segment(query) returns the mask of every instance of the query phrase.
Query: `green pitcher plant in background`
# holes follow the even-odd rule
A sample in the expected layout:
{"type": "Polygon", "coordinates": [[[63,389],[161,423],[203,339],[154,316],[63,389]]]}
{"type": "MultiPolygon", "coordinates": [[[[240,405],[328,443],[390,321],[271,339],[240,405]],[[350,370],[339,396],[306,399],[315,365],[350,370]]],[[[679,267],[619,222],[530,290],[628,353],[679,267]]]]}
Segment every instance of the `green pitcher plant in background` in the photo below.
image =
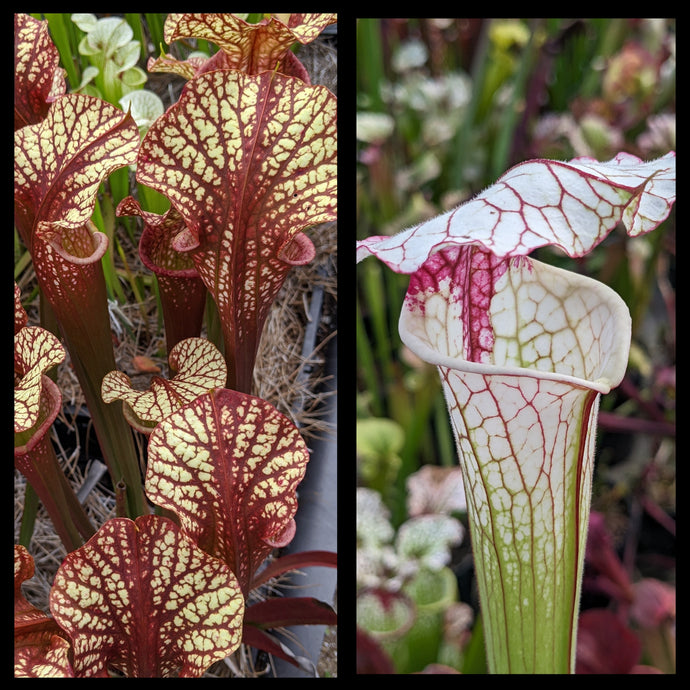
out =
{"type": "Polygon", "coordinates": [[[468,514],[479,589],[489,671],[493,673],[574,673],[580,591],[589,513],[599,397],[618,385],[626,372],[632,323],[626,303],[606,285],[581,275],[536,261],[526,255],[538,247],[554,245],[571,257],[585,256],[621,222],[632,237],[651,231],[667,217],[675,200],[675,152],[648,163],[623,152],[605,163],[582,157],[568,162],[533,160],[514,166],[493,185],[462,206],[393,236],[374,236],[357,243],[357,262],[372,254],[396,272],[412,274],[399,323],[401,339],[416,355],[438,367],[454,432],[467,498],[468,514]]]}

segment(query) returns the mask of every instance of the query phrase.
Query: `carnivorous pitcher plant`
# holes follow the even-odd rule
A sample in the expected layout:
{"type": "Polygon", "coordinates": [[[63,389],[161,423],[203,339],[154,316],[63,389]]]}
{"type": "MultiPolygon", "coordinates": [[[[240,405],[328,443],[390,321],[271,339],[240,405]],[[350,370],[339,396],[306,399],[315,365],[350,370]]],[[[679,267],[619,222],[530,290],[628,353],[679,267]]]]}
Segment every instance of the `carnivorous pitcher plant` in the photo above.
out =
{"type": "Polygon", "coordinates": [[[497,673],[570,673],[574,671],[580,590],[587,532],[599,397],[621,383],[627,364],[632,326],[627,306],[613,290],[596,280],[531,259],[528,253],[543,245],[554,245],[571,257],[581,257],[597,246],[621,221],[631,237],[652,231],[667,217],[675,200],[675,153],[647,162],[622,152],[606,163],[582,158],[568,162],[533,160],[514,166],[493,185],[462,206],[394,236],[374,236],[357,243],[357,262],[372,254],[396,272],[412,274],[398,325],[402,340],[417,356],[438,366],[464,478],[490,672],[497,673]]]}
{"type": "Polygon", "coordinates": [[[28,538],[15,546],[15,675],[22,677],[200,677],[215,663],[239,652],[241,668],[254,664],[250,646],[299,665],[307,664],[274,633],[286,625],[337,625],[331,605],[308,596],[284,598],[270,595],[276,578],[302,567],[336,567],[335,552],[312,550],[282,556],[276,551],[290,543],[296,533],[297,491],[311,456],[297,425],[268,401],[250,394],[262,325],[289,269],[312,260],[316,250],[304,230],[336,217],[336,98],[326,87],[309,85],[309,75],[289,47],[313,40],[336,15],[283,15],[249,23],[232,15],[171,14],[166,21],[165,40],[194,36],[201,24],[214,31],[201,37],[238,50],[233,59],[222,51],[208,61],[194,59],[179,100],[154,122],[142,142],[133,116],[96,96],[69,93],[47,23],[19,13],[15,17],[15,222],[18,238],[30,254],[43,304],[58,324],[52,329],[30,325],[15,284],[15,462],[46,508],[67,551],[51,585],[48,615],[25,600],[20,586],[34,571],[28,538]],[[168,196],[172,206],[164,216],[150,211],[144,198],[122,197],[119,215],[141,215],[145,227],[139,247],[143,264],[157,274],[165,323],[169,377],[154,376],[148,391],[134,389],[127,374],[117,371],[102,261],[110,239],[91,221],[100,187],[113,171],[135,165],[138,180],[168,196]],[[93,527],[57,460],[48,431],[62,405],[60,390],[47,374],[67,353],[77,374],[115,491],[117,516],[93,527]],[[208,292],[213,297],[223,329],[221,351],[201,333],[208,292]],[[133,434],[142,434],[148,450],[139,461],[133,434]],[[246,37],[239,43],[229,29],[246,37]]]}
{"type": "Polygon", "coordinates": [[[141,145],[137,162],[137,180],[169,197],[174,208],[164,216],[143,213],[127,199],[119,213],[141,213],[147,224],[146,234],[159,236],[171,227],[170,213],[182,220],[177,234],[168,244],[188,262],[190,256],[196,271],[215,301],[222,330],[222,345],[228,368],[228,387],[249,393],[256,354],[266,315],[291,267],[313,261],[314,245],[304,231],[307,227],[336,219],[336,98],[327,88],[309,85],[305,69],[297,70],[301,78],[285,75],[300,64],[288,49],[297,36],[302,43],[313,39],[321,28],[335,20],[335,15],[291,15],[288,25],[274,17],[253,26],[230,15],[172,15],[166,23],[167,41],[187,35],[216,42],[222,49],[206,63],[179,64],[162,58],[149,64],[149,69],[164,69],[192,77],[178,102],[150,128],[141,145]]]}

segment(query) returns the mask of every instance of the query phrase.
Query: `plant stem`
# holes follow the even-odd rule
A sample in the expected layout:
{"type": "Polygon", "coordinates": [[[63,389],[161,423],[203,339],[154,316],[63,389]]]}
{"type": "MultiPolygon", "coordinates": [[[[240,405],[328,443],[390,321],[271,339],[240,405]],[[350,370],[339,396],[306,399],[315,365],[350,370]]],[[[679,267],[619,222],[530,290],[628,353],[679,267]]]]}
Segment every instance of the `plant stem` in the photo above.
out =
{"type": "Polygon", "coordinates": [[[127,488],[127,514],[132,518],[148,513],[137,456],[130,428],[119,408],[102,402],[100,392],[102,379],[109,372],[116,369],[102,263],[98,257],[71,261],[46,243],[34,242],[34,248],[41,256],[34,255],[34,266],[42,292],[49,300],[57,318],[86,402],[89,408],[99,442],[114,485],[123,480],[127,488]]]}

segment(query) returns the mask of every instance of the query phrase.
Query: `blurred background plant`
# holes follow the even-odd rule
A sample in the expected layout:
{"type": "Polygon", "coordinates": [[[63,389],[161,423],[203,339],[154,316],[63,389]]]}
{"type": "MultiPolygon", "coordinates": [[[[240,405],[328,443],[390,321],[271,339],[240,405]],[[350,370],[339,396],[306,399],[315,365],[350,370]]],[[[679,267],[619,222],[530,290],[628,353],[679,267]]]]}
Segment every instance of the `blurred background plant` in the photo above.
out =
{"type": "Polygon", "coordinates": [[[458,492],[459,468],[438,468],[426,466],[408,477],[409,498],[407,507],[410,517],[395,530],[391,524],[390,515],[378,490],[361,486],[357,490],[357,619],[359,627],[389,655],[396,673],[415,672],[441,660],[461,666],[466,636],[457,634],[457,620],[454,625],[445,618],[449,609],[457,616],[460,612],[465,623],[460,633],[466,632],[474,617],[469,605],[458,602],[458,586],[455,574],[449,567],[452,548],[462,543],[465,533],[463,523],[451,513],[466,509],[462,487],[458,492]],[[450,492],[437,491],[444,483],[450,492]]]}
{"type": "MultiPolygon", "coordinates": [[[[79,55],[87,57],[90,64],[83,70],[81,82],[76,91],[101,98],[113,104],[119,103],[122,96],[136,90],[142,90],[147,80],[147,73],[137,65],[141,55],[141,46],[139,41],[133,39],[134,31],[124,17],[111,16],[98,18],[91,13],[77,13],[71,15],[71,20],[85,35],[79,43],[78,48],[79,55]]],[[[162,101],[156,96],[160,103],[161,115],[163,108],[162,101]]]]}
{"type": "MultiPolygon", "coordinates": [[[[607,161],[622,150],[649,160],[675,149],[675,20],[669,19],[357,19],[357,239],[396,232],[462,203],[489,185],[514,164],[532,158],[571,159],[581,155],[607,161]]],[[[602,515],[625,574],[633,584],[648,577],[675,588],[675,211],[651,234],[633,239],[617,228],[592,254],[574,261],[548,247],[533,253],[539,260],[591,276],[613,287],[628,304],[634,324],[628,373],[620,387],[602,399],[592,509],[602,515]]],[[[409,277],[391,272],[375,260],[357,265],[357,347],[358,485],[378,491],[393,534],[408,520],[407,479],[426,465],[449,469],[457,464],[455,447],[436,369],[417,360],[400,342],[397,323],[409,277]]],[[[642,665],[673,673],[676,665],[650,648],[648,631],[626,613],[631,602],[599,590],[589,591],[585,580],[582,608],[607,609],[642,643],[629,669],[642,665]]],[[[457,577],[460,601],[479,609],[473,592],[470,547],[468,538],[453,547],[449,566],[457,577]]],[[[484,672],[479,626],[469,652],[450,666],[463,672],[484,672]]],[[[377,586],[377,591],[403,593],[398,580],[390,573],[377,586]]],[[[371,597],[371,588],[358,583],[361,593],[371,597]]]]}

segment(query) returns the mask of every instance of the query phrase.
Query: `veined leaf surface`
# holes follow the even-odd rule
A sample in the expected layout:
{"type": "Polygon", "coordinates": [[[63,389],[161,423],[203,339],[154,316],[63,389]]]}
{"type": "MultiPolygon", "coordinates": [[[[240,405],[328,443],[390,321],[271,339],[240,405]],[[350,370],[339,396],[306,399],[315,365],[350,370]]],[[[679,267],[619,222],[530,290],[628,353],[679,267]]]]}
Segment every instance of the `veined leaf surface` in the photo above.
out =
{"type": "Polygon", "coordinates": [[[21,290],[15,281],[14,288],[14,332],[15,334],[28,323],[28,315],[21,302],[21,290]]]}
{"type": "MultiPolygon", "coordinates": [[[[99,99],[77,94],[68,94],[53,102],[45,118],[35,125],[26,126],[15,132],[15,221],[25,243],[32,252],[33,232],[50,241],[64,234],[67,229],[78,229],[89,220],[94,209],[97,190],[102,181],[115,169],[134,163],[139,142],[139,135],[136,124],[130,115],[99,99]]],[[[61,245],[68,254],[83,256],[79,247],[72,247],[69,239],[64,238],[61,245]]]]}
{"type": "Polygon", "coordinates": [[[186,229],[183,219],[175,208],[171,208],[163,215],[143,210],[138,202],[132,197],[127,197],[117,206],[117,215],[139,215],[144,222],[144,230],[140,247],[140,253],[143,261],[148,268],[157,273],[163,271],[171,274],[182,273],[188,277],[198,274],[189,255],[175,250],[172,244],[172,239],[186,229]],[[141,248],[146,237],[146,245],[141,248]]]}
{"type": "Polygon", "coordinates": [[[209,41],[217,45],[227,57],[227,68],[240,70],[249,74],[257,74],[264,70],[272,71],[294,42],[306,44],[314,40],[326,26],[336,21],[336,14],[290,14],[287,23],[274,16],[253,24],[231,14],[223,13],[193,13],[179,14],[171,13],[166,20],[164,34],[166,43],[170,44],[176,40],[184,38],[195,38],[209,41]]]}
{"type": "Polygon", "coordinates": [[[221,70],[201,75],[188,84],[179,102],[152,126],[143,141],[138,159],[137,180],[168,196],[188,226],[173,243],[177,249],[191,251],[197,270],[216,301],[223,329],[229,372],[228,387],[249,392],[255,355],[267,312],[292,265],[307,263],[315,256],[312,243],[301,231],[309,226],[336,219],[336,99],[326,88],[308,86],[299,80],[269,73],[253,76],[221,70]]]}
{"type": "MultiPolygon", "coordinates": [[[[222,69],[234,69],[229,57],[224,51],[220,50],[209,58],[201,57],[191,57],[181,61],[168,54],[163,54],[157,59],[150,58],[147,64],[148,72],[164,72],[176,74],[188,80],[206,72],[222,69]]],[[[309,74],[304,66],[292,51],[288,50],[275,70],[287,76],[298,78],[306,84],[311,84],[309,74]]]]}
{"type": "Polygon", "coordinates": [[[50,332],[39,327],[27,327],[28,316],[21,303],[21,290],[15,282],[15,313],[14,360],[15,385],[14,390],[14,434],[31,431],[31,434],[24,434],[19,440],[20,445],[24,444],[32,434],[40,418],[45,423],[50,416],[46,409],[60,404],[59,391],[55,390],[58,397],[52,406],[47,401],[53,399],[54,395],[43,395],[44,372],[63,361],[65,357],[65,351],[60,341],[50,332]]]}
{"type": "Polygon", "coordinates": [[[59,68],[59,54],[49,35],[47,21],[39,21],[26,14],[16,12],[14,16],[15,38],[15,80],[14,103],[14,126],[15,130],[27,125],[39,122],[46,116],[51,101],[57,96],[65,93],[64,69],[59,68]]]}
{"type": "Polygon", "coordinates": [[[130,430],[119,410],[105,409],[99,396],[103,376],[115,367],[106,297],[106,288],[101,261],[109,243],[106,235],[93,230],[89,221],[94,209],[99,186],[113,170],[135,162],[139,139],[138,129],[132,117],[100,99],[69,93],[52,103],[46,117],[40,123],[26,126],[15,132],[15,224],[25,245],[30,251],[42,295],[49,301],[59,323],[87,404],[90,408],[96,433],[114,483],[123,480],[126,486],[128,515],[143,514],[145,508],[138,464],[130,430]]]}
{"type": "Polygon", "coordinates": [[[127,403],[134,415],[134,426],[148,434],[155,425],[172,412],[211,389],[223,387],[227,376],[227,370],[223,356],[211,342],[202,338],[189,338],[177,344],[169,354],[170,367],[178,372],[170,381],[156,375],[152,378],[150,388],[145,391],[136,390],[132,387],[130,378],[123,372],[117,371],[110,372],[103,378],[102,391],[103,400],[107,403],[120,399],[127,403]]]}
{"type": "Polygon", "coordinates": [[[28,602],[21,591],[21,584],[32,577],[34,573],[34,561],[26,548],[20,545],[14,545],[14,619],[15,677],[72,677],[73,673],[68,658],[69,644],[56,622],[49,616],[28,602]]]}
{"type": "Polygon", "coordinates": [[[602,241],[620,221],[624,224],[629,235],[635,236],[652,231],[667,217],[675,200],[675,151],[658,159],[645,162],[627,153],[620,153],[608,162],[598,162],[588,158],[577,158],[567,162],[537,159],[523,162],[510,169],[494,184],[467,202],[452,210],[392,236],[374,236],[357,242],[357,262],[373,254],[396,272],[411,273],[419,269],[431,254],[449,246],[475,244],[499,257],[526,256],[534,249],[552,244],[572,257],[584,256],[602,241]]]}
{"type": "Polygon", "coordinates": [[[198,677],[214,662],[232,653],[240,645],[244,606],[244,599],[235,578],[225,564],[202,551],[170,520],[161,516],[147,515],[136,519],[116,518],[107,522],[87,544],[67,556],[57,572],[50,597],[51,611],[59,624],[72,637],[75,671],[81,676],[106,676],[109,664],[131,677],[168,677],[173,676],[198,677]]]}
{"type": "Polygon", "coordinates": [[[63,361],[65,357],[65,352],[59,340],[50,332],[40,327],[26,326],[14,335],[14,342],[15,374],[18,378],[14,388],[14,432],[22,432],[34,426],[38,422],[42,384],[42,379],[44,372],[63,361]]]}
{"type": "MultiPolygon", "coordinates": [[[[83,543],[82,537],[92,536],[94,530],[61,470],[49,434],[50,427],[62,407],[62,398],[59,388],[44,372],[64,360],[65,351],[60,341],[51,333],[43,328],[25,325],[28,317],[21,303],[20,289],[15,282],[14,388],[14,425],[15,467],[25,476],[40,499],[51,518],[56,530],[67,549],[75,548],[83,543]]],[[[41,646],[51,643],[49,637],[40,642],[41,646]]]]}
{"type": "Polygon", "coordinates": [[[228,563],[237,576],[243,591],[247,593],[255,572],[273,547],[287,544],[294,534],[294,515],[297,509],[296,488],[303,478],[308,460],[308,451],[294,424],[267,402],[259,398],[221,388],[205,394],[163,420],[150,435],[146,493],[153,502],[176,513],[182,526],[204,550],[228,563]]]}

